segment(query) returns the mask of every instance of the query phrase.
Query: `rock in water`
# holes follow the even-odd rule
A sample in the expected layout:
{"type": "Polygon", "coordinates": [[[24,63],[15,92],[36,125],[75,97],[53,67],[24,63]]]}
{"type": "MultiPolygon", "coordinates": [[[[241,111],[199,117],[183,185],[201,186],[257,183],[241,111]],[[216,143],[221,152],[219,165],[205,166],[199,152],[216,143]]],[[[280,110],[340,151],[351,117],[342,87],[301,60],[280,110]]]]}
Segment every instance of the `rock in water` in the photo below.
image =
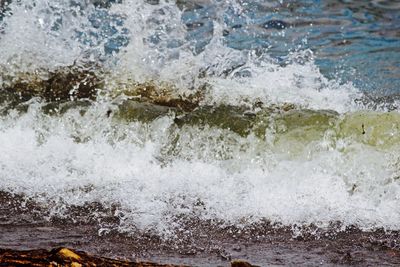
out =
{"type": "Polygon", "coordinates": [[[58,248],[50,251],[44,250],[19,251],[11,250],[6,250],[0,249],[0,266],[75,266],[121,266],[144,267],[175,267],[182,266],[184,265],[161,264],[146,262],[136,262],[122,261],[99,257],[95,257],[83,252],[79,252],[66,248],[58,248]]]}
{"type": "MultiPolygon", "coordinates": [[[[96,257],[80,251],[76,251],[66,248],[58,248],[50,251],[44,250],[19,251],[7,249],[0,249],[0,266],[71,266],[75,267],[82,266],[120,266],[143,267],[183,267],[186,265],[161,264],[149,262],[137,262],[123,261],[100,257],[96,257]]],[[[245,261],[239,260],[231,261],[231,267],[256,267],[245,261]]]]}
{"type": "Polygon", "coordinates": [[[231,263],[231,267],[257,267],[259,266],[252,265],[249,263],[243,260],[233,260],[231,263]]]}
{"type": "Polygon", "coordinates": [[[8,92],[18,94],[22,100],[27,100],[33,97],[40,97],[50,101],[65,101],[86,98],[90,99],[95,97],[97,89],[101,87],[102,81],[98,75],[99,71],[92,67],[72,66],[61,67],[42,76],[36,73],[32,73],[22,74],[11,80],[3,89],[8,92]]]}

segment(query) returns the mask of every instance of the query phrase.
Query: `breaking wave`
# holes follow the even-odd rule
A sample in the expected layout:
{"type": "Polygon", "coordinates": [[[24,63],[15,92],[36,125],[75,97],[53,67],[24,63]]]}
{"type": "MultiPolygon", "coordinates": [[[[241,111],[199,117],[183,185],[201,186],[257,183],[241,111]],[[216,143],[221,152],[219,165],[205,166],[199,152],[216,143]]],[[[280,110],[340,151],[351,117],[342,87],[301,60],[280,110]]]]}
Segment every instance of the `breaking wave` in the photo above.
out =
{"type": "MultiPolygon", "coordinates": [[[[396,100],[379,102],[382,98],[364,93],[352,82],[322,74],[313,50],[301,46],[287,50],[286,54],[275,53],[270,44],[242,48],[226,36],[242,28],[233,23],[236,18],[247,28],[245,44],[252,32],[258,32],[257,39],[265,42],[264,35],[284,37],[285,31],[296,27],[277,19],[262,23],[263,29],[248,22],[255,20],[241,2],[231,1],[203,3],[180,1],[126,1],[121,3],[60,1],[14,1],[2,7],[4,15],[0,24],[0,103],[0,190],[35,202],[45,219],[61,218],[79,220],[70,207],[85,207],[95,202],[108,209],[119,222],[109,225],[99,225],[103,232],[112,229],[129,233],[135,229],[152,230],[162,234],[173,232],[180,217],[214,220],[239,226],[265,221],[285,226],[298,225],[316,225],[323,228],[337,222],[344,226],[352,225],[367,230],[375,229],[400,230],[400,137],[399,133],[400,119],[396,100]]],[[[106,215],[95,209],[89,209],[86,216],[99,219],[106,215]]]]}

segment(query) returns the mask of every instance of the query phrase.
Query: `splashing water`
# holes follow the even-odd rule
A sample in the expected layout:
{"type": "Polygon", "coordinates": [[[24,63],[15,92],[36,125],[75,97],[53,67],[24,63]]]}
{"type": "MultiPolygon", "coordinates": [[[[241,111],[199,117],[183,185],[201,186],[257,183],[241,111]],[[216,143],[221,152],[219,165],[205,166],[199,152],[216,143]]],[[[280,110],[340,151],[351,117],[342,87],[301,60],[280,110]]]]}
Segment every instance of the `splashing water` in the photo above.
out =
{"type": "Polygon", "coordinates": [[[183,216],[244,226],[264,220],[281,225],[315,225],[325,228],[338,221],[345,226],[354,225],[362,229],[400,230],[400,172],[399,135],[400,117],[392,87],[400,81],[394,74],[399,70],[398,57],[392,58],[393,69],[383,71],[393,79],[378,89],[361,82],[365,69],[357,65],[356,57],[377,55],[371,58],[378,66],[367,71],[379,77],[379,58],[390,58],[400,40],[386,18],[399,19],[391,10],[400,8],[395,5],[388,9],[375,3],[383,11],[381,15],[367,12],[361,16],[355,3],[330,5],[278,1],[269,3],[238,1],[49,1],[15,1],[1,6],[0,39],[0,113],[0,190],[22,196],[36,203],[45,219],[62,218],[78,221],[70,207],[85,207],[91,203],[98,203],[113,210],[111,215],[88,209],[86,218],[118,217],[118,222],[111,225],[98,224],[100,228],[130,233],[136,229],[151,230],[163,235],[173,232],[177,218],[183,216]],[[380,32],[386,39],[370,50],[366,49],[378,34],[373,23],[381,23],[380,32]],[[96,88],[86,94],[75,93],[88,85],[96,88]],[[331,12],[331,18],[323,19],[320,10],[325,14],[331,12]],[[366,33],[364,27],[372,27],[371,33],[366,33]],[[338,55],[341,51],[349,56],[338,55]]]}

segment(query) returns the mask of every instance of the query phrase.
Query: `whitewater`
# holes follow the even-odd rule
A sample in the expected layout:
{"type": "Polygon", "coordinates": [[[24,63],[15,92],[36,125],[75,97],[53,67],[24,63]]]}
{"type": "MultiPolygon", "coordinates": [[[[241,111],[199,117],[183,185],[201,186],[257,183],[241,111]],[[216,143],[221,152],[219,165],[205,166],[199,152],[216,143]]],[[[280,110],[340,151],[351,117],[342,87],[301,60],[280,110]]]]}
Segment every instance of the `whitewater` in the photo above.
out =
{"type": "MultiPolygon", "coordinates": [[[[50,222],[57,219],[74,222],[95,222],[99,235],[115,231],[129,235],[149,231],[163,237],[173,238],[182,226],[182,218],[216,222],[220,225],[245,228],[265,221],[278,228],[289,226],[297,236],[297,230],[311,226],[322,229],[354,227],[366,231],[380,230],[400,231],[400,116],[392,86],[364,90],[360,70],[326,71],[326,63],[333,69],[346,65],[345,61],[319,62],[324,55],[308,44],[315,38],[312,27],[303,33],[295,30],[309,20],[294,15],[285,20],[278,14],[286,14],[288,7],[279,2],[211,1],[125,1],[108,4],[104,1],[15,1],[3,6],[0,28],[0,191],[22,199],[19,205],[34,203],[27,220],[50,222]],[[265,17],[261,16],[262,10],[276,10],[265,17]],[[57,78],[58,73],[71,73],[67,78],[57,78]],[[89,94],[81,84],[92,84],[89,94]],[[94,203],[102,208],[92,210],[94,203]],[[78,79],[75,73],[85,73],[78,79]]],[[[316,19],[316,25],[336,24],[316,19]]]]}

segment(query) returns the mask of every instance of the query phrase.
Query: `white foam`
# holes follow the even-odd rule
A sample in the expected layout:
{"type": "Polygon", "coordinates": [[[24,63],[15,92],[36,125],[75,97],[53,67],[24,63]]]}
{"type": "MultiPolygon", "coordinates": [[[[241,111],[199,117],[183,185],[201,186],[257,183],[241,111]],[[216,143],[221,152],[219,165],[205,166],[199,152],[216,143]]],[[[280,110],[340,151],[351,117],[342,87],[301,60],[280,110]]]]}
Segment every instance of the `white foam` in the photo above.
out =
{"type": "Polygon", "coordinates": [[[29,112],[19,118],[3,118],[0,129],[1,152],[0,157],[0,189],[28,195],[51,211],[52,216],[64,216],[66,207],[73,205],[83,205],[87,202],[99,202],[106,205],[117,204],[124,217],[119,230],[128,232],[137,227],[144,229],[150,228],[166,231],[170,226],[172,216],[184,214],[197,216],[203,219],[214,218],[242,224],[244,219],[250,222],[265,219],[287,225],[312,223],[326,227],[331,221],[340,221],[345,225],[356,225],[363,228],[383,227],[387,229],[400,230],[399,197],[400,185],[395,178],[398,173],[398,149],[381,150],[354,142],[339,140],[334,141],[335,145],[322,147],[323,140],[306,145],[302,153],[296,156],[276,152],[270,145],[251,135],[245,138],[224,130],[207,127],[201,131],[195,127],[174,128],[171,117],[163,117],[148,125],[136,122],[127,124],[100,117],[106,111],[100,106],[91,108],[83,118],[78,111],[71,110],[60,118],[42,115],[32,104],[29,112]],[[173,153],[167,153],[175,134],[180,134],[180,148],[173,153]],[[80,138],[90,137],[87,142],[77,143],[73,137],[78,134],[80,138]],[[84,187],[94,188],[87,192],[84,187]],[[195,205],[201,200],[202,206],[195,205]]]}
{"type": "Polygon", "coordinates": [[[76,34],[75,30],[87,27],[87,18],[79,15],[79,8],[72,8],[64,1],[52,1],[52,4],[47,1],[12,1],[9,7],[12,11],[12,16],[9,16],[4,19],[5,26],[4,31],[0,36],[0,61],[1,67],[5,68],[10,76],[14,72],[34,71],[41,68],[52,70],[58,66],[71,65],[75,61],[82,57],[84,46],[75,38],[76,34]],[[57,20],[63,20],[57,31],[51,29],[57,24],[57,20]]]}
{"type": "MultiPolygon", "coordinates": [[[[66,207],[95,201],[107,205],[118,204],[124,217],[120,226],[120,231],[129,231],[135,227],[166,230],[172,217],[181,214],[195,214],[201,218],[216,218],[235,223],[265,219],[287,225],[313,223],[323,226],[338,220],[347,225],[353,224],[364,228],[379,227],[400,230],[400,186],[398,180],[398,146],[385,150],[332,137],[305,144],[299,154],[293,155],[253,136],[241,137],[227,130],[184,126],[181,130],[172,125],[173,118],[167,116],[148,124],[136,122],[124,123],[104,116],[111,104],[98,102],[83,116],[76,110],[71,110],[60,117],[44,115],[40,110],[40,104],[33,101],[28,112],[20,116],[15,113],[0,117],[0,189],[28,195],[51,211],[51,215],[64,216],[66,207]],[[179,134],[181,143],[173,151],[173,139],[179,134]],[[200,200],[205,206],[194,205],[200,200]],[[82,190],[86,185],[94,190],[82,190]]],[[[340,84],[323,76],[311,57],[300,63],[295,60],[298,55],[289,56],[286,66],[280,65],[266,55],[258,56],[226,47],[222,38],[220,21],[215,21],[213,38],[203,53],[194,54],[188,44],[173,48],[165,47],[170,38],[185,42],[185,27],[180,20],[181,11],[171,2],[162,0],[159,6],[148,5],[141,1],[125,1],[113,6],[110,12],[126,17],[125,25],[130,31],[130,44],[104,63],[109,70],[111,80],[166,81],[186,90],[205,83],[209,85],[204,104],[225,103],[238,105],[245,101],[260,100],[269,103],[294,103],[310,109],[332,109],[342,113],[353,110],[352,100],[359,94],[352,84],[340,84]],[[158,47],[142,41],[159,30],[160,24],[153,24],[151,19],[157,19],[172,29],[160,29],[162,41],[158,47]],[[235,77],[235,71],[248,70],[251,77],[235,77]],[[225,76],[224,71],[239,63],[243,65],[225,76]],[[201,78],[197,74],[207,68],[205,77],[201,78]]],[[[5,19],[6,29],[0,40],[0,64],[11,76],[14,72],[68,65],[84,55],[87,49],[72,37],[76,28],[87,26],[85,15],[70,18],[71,25],[56,33],[49,31],[47,19],[53,19],[54,13],[44,18],[47,1],[36,1],[37,6],[25,9],[29,1],[14,2],[10,5],[14,16],[5,19]]],[[[72,12],[62,1],[57,1],[61,11],[72,12]]]]}
{"type": "Polygon", "coordinates": [[[293,63],[284,67],[271,63],[265,63],[260,66],[255,66],[251,60],[244,68],[252,70],[252,78],[241,78],[229,77],[224,79],[218,78],[212,78],[208,81],[212,86],[212,88],[208,102],[220,103],[237,104],[244,100],[253,102],[260,101],[273,104],[294,103],[306,108],[317,109],[329,109],[341,112],[351,111],[357,109],[353,102],[355,98],[360,96],[359,92],[351,83],[345,84],[340,84],[333,80],[329,81],[321,74],[313,61],[308,62],[304,64],[293,63]]]}
{"type": "MultiPolygon", "coordinates": [[[[309,108],[325,108],[343,112],[356,109],[352,101],[360,95],[352,83],[342,84],[334,80],[327,80],[320,72],[314,61],[311,51],[301,51],[288,55],[286,65],[282,66],[268,56],[267,51],[261,54],[250,51],[240,51],[227,47],[222,35],[223,23],[220,19],[227,8],[233,6],[238,9],[236,1],[216,4],[216,14],[213,23],[214,27],[211,40],[202,53],[193,53],[192,43],[186,40],[186,27],[181,20],[182,11],[171,1],[160,1],[160,5],[150,5],[142,1],[133,0],[113,5],[109,12],[125,19],[123,27],[129,30],[129,43],[127,47],[122,47],[120,52],[110,57],[102,57],[102,66],[107,69],[109,84],[133,81],[143,82],[148,80],[171,83],[181,92],[207,84],[209,88],[205,103],[221,103],[238,104],[244,101],[254,101],[258,100],[269,103],[278,103],[289,102],[309,108]],[[239,78],[234,74],[244,70],[250,73],[250,77],[239,78]],[[156,35],[159,41],[156,45],[147,40],[156,35]],[[176,46],[168,46],[172,42],[181,44],[176,46]]],[[[94,12],[90,5],[85,5],[81,8],[62,1],[51,2],[37,0],[33,6],[31,1],[15,1],[10,5],[13,15],[5,19],[5,31],[0,38],[0,68],[10,76],[25,72],[32,72],[41,69],[53,69],[59,66],[70,65],[79,60],[95,60],[96,53],[104,55],[104,41],[91,48],[79,41],[78,32],[98,31],[88,23],[88,16],[94,12]],[[63,22],[57,31],[52,29],[60,18],[63,22]]]]}

